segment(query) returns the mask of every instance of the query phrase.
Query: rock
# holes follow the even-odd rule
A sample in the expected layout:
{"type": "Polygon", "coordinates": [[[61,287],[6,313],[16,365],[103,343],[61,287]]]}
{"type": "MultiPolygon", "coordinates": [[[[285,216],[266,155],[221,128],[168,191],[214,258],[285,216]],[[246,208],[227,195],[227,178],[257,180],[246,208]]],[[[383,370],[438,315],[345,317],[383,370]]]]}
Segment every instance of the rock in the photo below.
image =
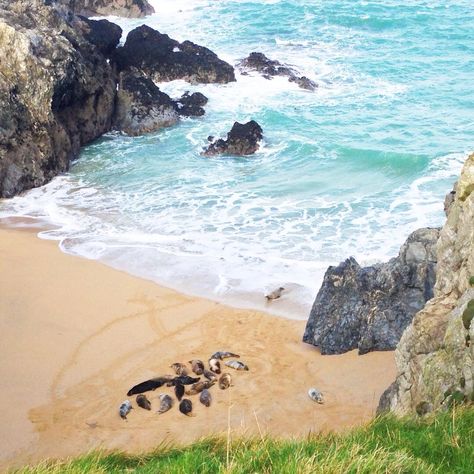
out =
{"type": "Polygon", "coordinates": [[[178,113],[183,116],[201,116],[205,114],[203,106],[207,104],[208,98],[201,93],[197,92],[190,95],[187,91],[181,98],[176,101],[178,113]]]}
{"type": "Polygon", "coordinates": [[[114,106],[116,81],[114,72],[104,56],[76,30],[68,22],[63,10],[49,6],[40,0],[18,0],[14,2],[0,2],[0,128],[0,197],[10,197],[26,189],[44,184],[59,173],[67,170],[71,159],[77,156],[80,147],[110,130],[114,106]]]}
{"type": "Polygon", "coordinates": [[[133,69],[134,70],[124,71],[120,73],[116,104],[116,110],[114,118],[114,126],[115,128],[133,136],[155,131],[161,128],[176,124],[179,118],[175,102],[166,94],[160,91],[153,81],[145,76],[137,70],[133,69]]]}
{"type": "Polygon", "coordinates": [[[300,87],[307,90],[314,91],[317,87],[316,83],[305,76],[298,76],[296,72],[290,67],[275,60],[271,60],[262,53],[258,52],[252,52],[248,57],[244,59],[238,64],[239,68],[243,74],[248,74],[249,71],[258,71],[265,79],[270,79],[275,76],[284,76],[288,77],[288,81],[296,83],[300,87]]]}
{"type": "Polygon", "coordinates": [[[68,10],[78,15],[89,16],[106,16],[110,15],[121,16],[131,18],[137,18],[146,16],[154,13],[154,9],[147,0],[45,0],[49,3],[56,3],[64,5],[68,10]]]}
{"type": "Polygon", "coordinates": [[[82,33],[86,40],[95,45],[102,54],[109,57],[116,48],[119,43],[122,34],[122,30],[118,25],[106,20],[90,20],[83,16],[79,16],[80,21],[77,22],[77,27],[82,29],[82,33]]]}
{"type": "Polygon", "coordinates": [[[134,66],[151,77],[156,82],[169,81],[177,79],[182,79],[192,83],[227,83],[235,80],[234,70],[232,66],[218,58],[211,50],[188,41],[181,43],[143,24],[129,33],[124,46],[117,49],[115,56],[115,60],[119,70],[124,70],[134,66]]]}
{"type": "Polygon", "coordinates": [[[391,389],[384,394],[379,406],[380,410],[387,407],[397,414],[423,414],[467,400],[474,400],[474,325],[471,320],[472,312],[468,307],[474,299],[474,289],[470,284],[470,279],[474,274],[474,156],[473,153],[465,162],[445,224],[441,231],[437,247],[437,272],[434,296],[415,316],[403,335],[397,347],[395,354],[398,375],[391,389]]]}
{"type": "Polygon", "coordinates": [[[259,124],[253,120],[243,124],[235,122],[230,132],[228,132],[226,140],[220,139],[212,143],[204,150],[203,155],[210,156],[221,154],[236,155],[240,156],[253,154],[259,147],[259,143],[263,137],[263,131],[259,124]]]}
{"type": "Polygon", "coordinates": [[[411,234],[401,248],[398,256],[388,262],[363,268],[351,257],[336,267],[329,267],[312,308],[302,341],[319,347],[322,354],[338,354],[358,348],[360,355],[373,350],[393,350],[416,312],[433,296],[436,267],[435,247],[439,234],[439,229],[418,229],[411,234]]]}
{"type": "Polygon", "coordinates": [[[448,216],[450,210],[453,203],[454,203],[456,194],[456,189],[457,183],[455,183],[452,190],[445,196],[444,205],[444,211],[446,216],[448,216]]]}

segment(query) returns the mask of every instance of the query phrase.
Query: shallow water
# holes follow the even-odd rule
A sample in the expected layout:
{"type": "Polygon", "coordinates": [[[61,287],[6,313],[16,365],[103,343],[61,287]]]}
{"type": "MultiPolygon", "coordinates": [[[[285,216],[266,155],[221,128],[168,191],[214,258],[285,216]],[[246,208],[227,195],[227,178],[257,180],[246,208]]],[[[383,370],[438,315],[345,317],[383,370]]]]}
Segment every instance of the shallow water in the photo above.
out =
{"type": "Polygon", "coordinates": [[[474,10],[470,1],[358,1],[350,0],[300,1],[153,0],[157,14],[142,20],[113,19],[127,32],[144,22],[178,40],[188,39],[208,47],[233,64],[255,50],[291,65],[320,84],[315,93],[304,91],[280,77],[270,81],[256,75],[238,76],[236,84],[191,86],[179,80],[159,86],[174,97],[187,90],[203,92],[210,100],[204,117],[184,120],[177,126],[136,139],[112,133],[85,148],[69,173],[53,180],[50,184],[0,204],[0,216],[18,215],[42,218],[56,227],[40,236],[59,240],[63,251],[92,258],[186,292],[298,318],[306,318],[327,266],[354,255],[364,265],[393,257],[410,232],[421,226],[437,226],[443,223],[443,200],[456,178],[474,140],[473,89],[474,10]],[[204,158],[199,154],[209,135],[224,136],[234,121],[257,120],[264,128],[265,144],[253,158],[204,158]],[[288,288],[281,300],[265,307],[263,293],[280,285],[288,288]]]}

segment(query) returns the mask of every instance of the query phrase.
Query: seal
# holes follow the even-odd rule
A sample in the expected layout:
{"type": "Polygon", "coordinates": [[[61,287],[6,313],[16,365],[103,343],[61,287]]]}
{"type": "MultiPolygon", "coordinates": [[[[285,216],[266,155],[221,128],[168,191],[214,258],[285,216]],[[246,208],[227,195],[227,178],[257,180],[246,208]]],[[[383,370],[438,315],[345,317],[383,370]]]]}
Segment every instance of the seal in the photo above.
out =
{"type": "Polygon", "coordinates": [[[225,358],[231,358],[231,357],[235,358],[239,358],[241,356],[227,351],[218,351],[211,355],[210,359],[217,359],[222,360],[225,358]]]}
{"type": "Polygon", "coordinates": [[[127,416],[129,413],[133,408],[129,400],[125,400],[120,406],[119,411],[120,417],[125,420],[127,420],[127,416]]]}
{"type": "Polygon", "coordinates": [[[323,395],[320,391],[315,388],[310,388],[308,391],[308,396],[314,401],[320,404],[323,404],[324,402],[323,395]]]}
{"type": "Polygon", "coordinates": [[[212,399],[211,395],[208,389],[204,389],[201,393],[199,399],[201,403],[207,407],[208,407],[211,405],[212,399]]]}
{"type": "Polygon", "coordinates": [[[146,396],[147,395],[142,394],[138,394],[140,395],[137,395],[136,400],[137,405],[142,408],[147,410],[151,410],[151,403],[146,396]]]}
{"type": "Polygon", "coordinates": [[[195,383],[199,381],[201,377],[192,377],[185,375],[180,375],[182,376],[175,377],[166,384],[169,386],[174,386],[177,384],[186,385],[190,385],[195,383]]]}
{"type": "Polygon", "coordinates": [[[174,376],[170,375],[163,376],[150,379],[134,386],[127,392],[127,396],[138,394],[148,391],[155,390],[163,385],[168,383],[174,379],[174,376]]]}
{"type": "Polygon", "coordinates": [[[174,390],[176,396],[179,402],[182,398],[185,392],[185,390],[184,385],[178,383],[178,384],[175,385],[174,390]]]}
{"type": "Polygon", "coordinates": [[[158,414],[162,414],[168,411],[172,408],[173,404],[174,403],[172,398],[168,395],[163,393],[159,395],[160,402],[160,406],[158,411],[157,412],[158,414]]]}
{"type": "Polygon", "coordinates": [[[203,374],[207,379],[213,381],[211,380],[217,381],[217,377],[215,373],[207,369],[204,369],[203,374]]]}
{"type": "Polygon", "coordinates": [[[179,407],[179,411],[185,415],[188,416],[193,416],[192,413],[192,401],[188,399],[183,399],[180,403],[179,407]]]}
{"type": "Polygon", "coordinates": [[[265,296],[265,297],[267,300],[268,301],[277,299],[281,297],[282,293],[285,289],[284,287],[279,287],[270,293],[266,295],[265,296]]]}
{"type": "Polygon", "coordinates": [[[209,389],[211,387],[215,384],[215,381],[209,381],[207,380],[205,381],[198,382],[192,385],[190,389],[186,391],[187,396],[188,395],[194,395],[201,392],[205,389],[209,389]]]}
{"type": "Polygon", "coordinates": [[[189,375],[189,371],[185,364],[180,363],[178,362],[179,363],[174,363],[169,367],[172,368],[174,370],[177,375],[189,375]]]}
{"type": "Polygon", "coordinates": [[[221,372],[221,368],[219,360],[211,358],[209,361],[210,370],[215,373],[220,374],[221,372]]]}
{"type": "Polygon", "coordinates": [[[240,361],[234,360],[229,361],[225,362],[225,365],[236,370],[243,370],[248,371],[249,369],[247,365],[240,361]]]}
{"type": "Polygon", "coordinates": [[[228,388],[231,386],[232,378],[231,380],[231,376],[229,373],[225,373],[221,375],[221,376],[218,383],[220,388],[223,390],[228,388]]]}
{"type": "Polygon", "coordinates": [[[188,362],[190,363],[192,367],[192,371],[197,375],[202,375],[205,369],[204,364],[201,360],[192,360],[188,362]]]}

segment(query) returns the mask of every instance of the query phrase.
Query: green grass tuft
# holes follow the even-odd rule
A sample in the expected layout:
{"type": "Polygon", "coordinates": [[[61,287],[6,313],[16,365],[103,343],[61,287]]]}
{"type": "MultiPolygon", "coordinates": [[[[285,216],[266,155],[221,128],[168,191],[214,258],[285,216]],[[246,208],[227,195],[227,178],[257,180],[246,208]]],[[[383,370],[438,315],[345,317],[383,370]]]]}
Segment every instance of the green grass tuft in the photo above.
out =
{"type": "Polygon", "coordinates": [[[469,279],[469,284],[470,286],[474,286],[474,276],[470,276],[469,279]]]}
{"type": "Polygon", "coordinates": [[[267,473],[289,474],[302,473],[429,473],[472,473],[474,454],[474,408],[465,407],[422,418],[412,419],[398,419],[391,416],[379,417],[368,425],[341,435],[313,435],[301,440],[285,441],[268,438],[256,439],[240,439],[228,444],[225,438],[208,438],[184,448],[164,447],[146,455],[135,456],[118,453],[94,453],[65,462],[49,462],[15,471],[22,474],[137,473],[177,473],[220,473],[224,474],[267,473]]]}
{"type": "Polygon", "coordinates": [[[474,316],[474,300],[470,300],[467,305],[467,306],[462,315],[462,318],[463,324],[466,330],[469,330],[471,322],[474,316]]]}

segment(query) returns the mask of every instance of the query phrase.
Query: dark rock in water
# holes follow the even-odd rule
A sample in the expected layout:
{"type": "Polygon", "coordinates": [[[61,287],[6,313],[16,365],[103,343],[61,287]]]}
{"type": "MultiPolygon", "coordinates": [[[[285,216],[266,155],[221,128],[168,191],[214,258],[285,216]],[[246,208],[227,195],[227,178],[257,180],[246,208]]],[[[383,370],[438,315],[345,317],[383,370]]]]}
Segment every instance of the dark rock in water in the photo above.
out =
{"type": "Polygon", "coordinates": [[[67,170],[72,159],[76,157],[81,146],[95,139],[110,130],[115,101],[116,75],[103,54],[92,44],[69,22],[63,10],[47,5],[41,0],[18,0],[14,2],[0,2],[0,121],[0,197],[11,197],[26,189],[43,185],[59,173],[67,170]]]}
{"type": "Polygon", "coordinates": [[[106,20],[90,20],[83,16],[79,16],[78,27],[82,27],[82,31],[85,38],[91,43],[97,46],[97,47],[101,53],[108,57],[116,48],[119,43],[122,34],[122,30],[118,25],[106,20]]]}
{"type": "Polygon", "coordinates": [[[234,70],[232,66],[218,58],[211,50],[188,41],[181,43],[143,24],[129,33],[124,46],[117,49],[115,59],[118,69],[122,70],[132,67],[136,67],[148,75],[156,82],[183,79],[192,83],[227,83],[235,80],[234,70]]]}
{"type": "Polygon", "coordinates": [[[252,52],[249,56],[241,61],[238,65],[242,73],[246,74],[250,71],[258,71],[265,79],[270,79],[275,76],[286,76],[290,82],[294,82],[300,87],[307,90],[313,91],[317,88],[317,84],[315,82],[304,76],[298,76],[296,72],[290,67],[275,60],[271,60],[262,53],[258,52],[252,52]]]}
{"type": "Polygon", "coordinates": [[[358,348],[360,355],[373,350],[391,350],[395,348],[404,330],[415,315],[433,295],[436,271],[436,244],[439,234],[439,229],[424,228],[413,232],[401,248],[399,255],[388,262],[363,268],[351,257],[336,267],[329,267],[312,308],[302,341],[318,346],[323,354],[338,354],[358,348]]]}
{"type": "Polygon", "coordinates": [[[115,128],[133,136],[155,131],[161,128],[173,125],[178,122],[179,118],[174,101],[166,94],[160,91],[153,81],[145,76],[136,69],[120,72],[114,120],[114,126],[115,128]]]}
{"type": "Polygon", "coordinates": [[[147,0],[48,0],[49,3],[63,5],[70,11],[76,14],[87,16],[105,16],[112,15],[133,18],[143,17],[154,13],[154,9],[147,0]]]}
{"type": "Polygon", "coordinates": [[[178,113],[183,116],[201,116],[205,114],[203,106],[207,104],[208,98],[198,91],[190,95],[187,91],[181,98],[176,101],[178,113]]]}
{"type": "Polygon", "coordinates": [[[210,156],[221,154],[236,155],[240,156],[254,154],[259,148],[259,143],[263,137],[263,131],[259,124],[253,120],[243,124],[235,122],[230,132],[228,132],[226,140],[220,139],[212,143],[204,150],[203,155],[210,156]]]}

